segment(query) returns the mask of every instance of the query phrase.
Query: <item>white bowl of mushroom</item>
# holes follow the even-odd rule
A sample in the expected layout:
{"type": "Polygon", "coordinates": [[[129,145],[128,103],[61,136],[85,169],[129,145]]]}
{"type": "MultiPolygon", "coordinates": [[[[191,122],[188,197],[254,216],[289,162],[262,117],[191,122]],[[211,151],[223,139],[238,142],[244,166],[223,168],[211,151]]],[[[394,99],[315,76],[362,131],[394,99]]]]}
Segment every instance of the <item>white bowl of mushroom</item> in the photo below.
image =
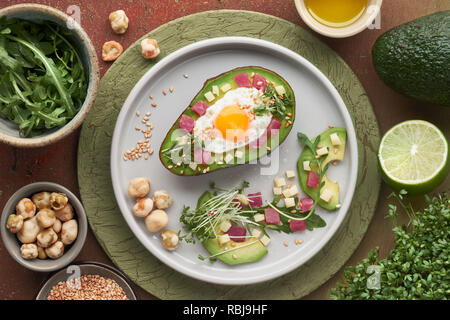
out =
{"type": "Polygon", "coordinates": [[[71,263],[77,257],[85,242],[87,231],[87,220],[83,206],[76,196],[66,188],[55,183],[47,182],[37,182],[25,186],[15,192],[3,208],[0,227],[2,240],[10,255],[20,264],[27,268],[35,271],[48,272],[60,269],[71,263]]]}

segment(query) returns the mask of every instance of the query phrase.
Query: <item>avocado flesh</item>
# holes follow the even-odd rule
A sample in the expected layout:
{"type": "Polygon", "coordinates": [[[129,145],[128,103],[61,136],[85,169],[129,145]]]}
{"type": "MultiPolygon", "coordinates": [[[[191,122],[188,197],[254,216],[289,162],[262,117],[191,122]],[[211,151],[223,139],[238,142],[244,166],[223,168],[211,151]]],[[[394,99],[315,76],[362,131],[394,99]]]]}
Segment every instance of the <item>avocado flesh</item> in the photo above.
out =
{"type": "Polygon", "coordinates": [[[251,238],[243,242],[236,242],[232,240],[229,242],[221,246],[217,238],[204,241],[202,244],[211,255],[217,255],[216,257],[225,263],[231,265],[253,262],[257,261],[263,258],[268,252],[265,246],[256,238],[251,238]],[[229,252],[226,251],[228,248],[229,252]]]}
{"type": "MultiPolygon", "coordinates": [[[[287,126],[287,121],[295,122],[295,98],[294,93],[290,85],[279,75],[274,72],[261,67],[252,66],[237,68],[210,79],[206,81],[203,87],[175,122],[164,139],[159,152],[160,159],[165,168],[175,174],[185,176],[199,175],[221,169],[251,162],[268,154],[276,148],[286,139],[292,128],[292,124],[287,126]],[[269,136],[266,143],[262,144],[259,148],[251,148],[247,145],[241,149],[244,150],[245,158],[241,159],[234,158],[233,163],[229,164],[225,163],[225,161],[221,164],[214,162],[207,164],[198,164],[195,169],[189,167],[189,163],[179,163],[179,165],[172,163],[171,159],[163,154],[162,151],[173,148],[177,143],[171,139],[172,134],[178,127],[180,119],[183,114],[196,120],[200,117],[191,109],[200,99],[210,105],[214,104],[226,94],[219,89],[225,84],[231,84],[231,90],[238,88],[233,76],[244,72],[248,73],[249,77],[253,73],[258,74],[264,77],[268,83],[272,81],[276,86],[281,85],[285,88],[286,93],[290,98],[292,103],[286,111],[291,114],[290,120],[284,119],[277,119],[283,123],[279,130],[277,138],[273,139],[269,136]],[[218,86],[220,94],[211,102],[207,101],[203,95],[207,92],[212,92],[212,86],[218,86]],[[207,172],[203,171],[208,168],[207,172]]],[[[193,162],[193,150],[191,150],[191,158],[193,162]]],[[[211,158],[214,159],[214,153],[211,158]]]]}
{"type": "Polygon", "coordinates": [[[377,39],[372,50],[373,62],[376,72],[384,83],[393,89],[405,95],[422,101],[445,106],[450,106],[450,10],[447,10],[428,15],[398,26],[386,32],[377,39]]]}
{"type": "MultiPolygon", "coordinates": [[[[320,140],[319,145],[328,148],[328,154],[326,158],[322,163],[322,167],[331,162],[337,160],[342,161],[344,157],[346,141],[346,129],[344,128],[335,127],[327,130],[320,134],[320,140]],[[337,146],[333,145],[330,137],[333,133],[337,134],[342,144],[337,146]]],[[[303,167],[303,162],[316,159],[310,149],[306,148],[305,147],[299,158],[297,164],[297,168],[299,175],[299,181],[301,189],[310,197],[314,200],[317,196],[317,188],[313,189],[308,187],[306,184],[308,175],[308,171],[305,171],[303,167]]],[[[329,180],[325,174],[322,181],[326,182],[322,189],[328,189],[333,195],[328,203],[321,199],[320,198],[317,204],[327,210],[336,210],[339,203],[339,184],[329,180]]],[[[318,172],[318,168],[311,164],[311,169],[316,172],[318,172]]],[[[317,138],[317,137],[312,140],[313,144],[317,138]]]]}

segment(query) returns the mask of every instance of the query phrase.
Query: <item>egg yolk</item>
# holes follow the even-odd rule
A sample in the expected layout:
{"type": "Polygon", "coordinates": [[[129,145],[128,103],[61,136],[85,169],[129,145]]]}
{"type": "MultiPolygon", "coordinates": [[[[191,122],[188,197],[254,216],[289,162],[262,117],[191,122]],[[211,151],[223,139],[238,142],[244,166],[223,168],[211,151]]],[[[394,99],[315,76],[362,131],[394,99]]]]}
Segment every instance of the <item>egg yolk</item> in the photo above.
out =
{"type": "Polygon", "coordinates": [[[235,142],[245,140],[246,132],[249,126],[249,119],[246,112],[237,105],[231,105],[223,108],[218,115],[215,120],[215,128],[220,131],[223,137],[227,140],[235,142]]]}

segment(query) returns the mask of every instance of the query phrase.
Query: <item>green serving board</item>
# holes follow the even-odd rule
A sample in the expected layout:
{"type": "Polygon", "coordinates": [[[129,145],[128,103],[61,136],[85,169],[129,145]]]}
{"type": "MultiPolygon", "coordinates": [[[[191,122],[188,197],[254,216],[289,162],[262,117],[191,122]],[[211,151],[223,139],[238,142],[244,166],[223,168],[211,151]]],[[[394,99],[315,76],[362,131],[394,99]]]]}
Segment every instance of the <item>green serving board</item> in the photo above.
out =
{"type": "Polygon", "coordinates": [[[309,32],[287,21],[260,13],[229,10],[205,12],[188,16],[170,22],[145,35],[158,40],[162,54],[154,61],[146,61],[140,58],[139,40],[127,49],[110,68],[101,80],[98,95],[94,106],[85,121],[81,132],[78,154],[78,176],[81,195],[91,228],[109,257],[134,282],[153,295],[162,299],[295,299],[303,297],[320,286],[335,274],[346,262],[360,243],[374,214],[381,181],[377,165],[376,151],[380,138],[377,122],[367,95],[354,73],[336,53],[309,32]],[[314,64],[330,79],[341,95],[351,116],[357,133],[359,161],[357,186],[351,207],[338,231],[325,247],[309,261],[297,269],[277,279],[253,285],[239,286],[215,285],[190,278],[168,267],[147,251],[135,237],[123,218],[115,201],[110,175],[110,149],[114,127],[121,108],[130,91],[142,76],[157,62],[169,53],[200,40],[224,36],[244,36],[263,39],[279,44],[296,52],[314,64]]]}

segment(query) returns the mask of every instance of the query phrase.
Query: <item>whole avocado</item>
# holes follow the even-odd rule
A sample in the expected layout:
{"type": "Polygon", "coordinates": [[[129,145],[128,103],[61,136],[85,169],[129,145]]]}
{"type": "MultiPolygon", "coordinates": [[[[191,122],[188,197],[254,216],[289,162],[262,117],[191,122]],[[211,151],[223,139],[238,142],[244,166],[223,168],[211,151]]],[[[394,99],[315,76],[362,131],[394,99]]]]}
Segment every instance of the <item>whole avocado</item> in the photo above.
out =
{"type": "Polygon", "coordinates": [[[450,106],[450,10],[428,15],[396,27],[386,32],[377,39],[372,50],[373,64],[378,75],[386,84],[395,90],[410,97],[423,101],[444,106],[450,106]]]}

